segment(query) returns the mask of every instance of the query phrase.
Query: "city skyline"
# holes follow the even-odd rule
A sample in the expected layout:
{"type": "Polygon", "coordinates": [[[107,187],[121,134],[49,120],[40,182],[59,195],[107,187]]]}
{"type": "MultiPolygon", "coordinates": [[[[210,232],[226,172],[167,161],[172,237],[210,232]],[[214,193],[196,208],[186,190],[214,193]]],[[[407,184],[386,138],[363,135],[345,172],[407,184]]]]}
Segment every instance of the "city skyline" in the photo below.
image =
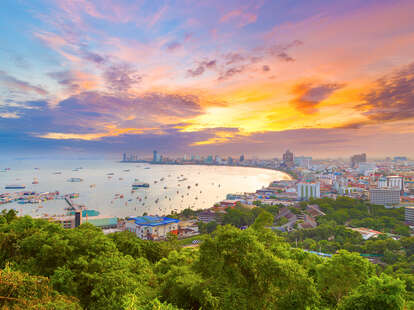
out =
{"type": "Polygon", "coordinates": [[[0,13],[0,115],[0,147],[3,155],[104,154],[116,157],[126,151],[150,155],[155,148],[164,154],[242,154],[267,158],[281,156],[288,148],[296,153],[316,158],[339,157],[348,158],[354,154],[367,153],[372,158],[401,156],[414,157],[414,146],[408,142],[414,140],[414,23],[411,16],[414,6],[412,1],[301,1],[109,1],[76,0],[58,1],[40,0],[18,1],[2,1],[0,13]]]}

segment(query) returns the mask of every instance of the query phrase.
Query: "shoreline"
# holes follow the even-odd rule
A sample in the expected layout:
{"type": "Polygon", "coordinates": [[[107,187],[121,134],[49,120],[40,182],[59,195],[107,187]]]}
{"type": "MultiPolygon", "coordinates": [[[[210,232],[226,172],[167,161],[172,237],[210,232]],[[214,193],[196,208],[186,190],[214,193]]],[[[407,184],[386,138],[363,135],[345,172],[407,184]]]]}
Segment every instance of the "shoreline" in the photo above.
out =
{"type": "Polygon", "coordinates": [[[289,176],[291,181],[297,179],[297,177],[293,175],[292,171],[284,170],[276,168],[275,168],[256,166],[237,165],[221,164],[193,163],[189,164],[169,163],[155,163],[147,161],[116,161],[119,163],[123,163],[127,164],[129,163],[134,164],[139,163],[143,163],[156,166],[158,165],[179,166],[204,166],[225,167],[233,167],[250,168],[261,169],[275,171],[281,172],[289,176]]]}

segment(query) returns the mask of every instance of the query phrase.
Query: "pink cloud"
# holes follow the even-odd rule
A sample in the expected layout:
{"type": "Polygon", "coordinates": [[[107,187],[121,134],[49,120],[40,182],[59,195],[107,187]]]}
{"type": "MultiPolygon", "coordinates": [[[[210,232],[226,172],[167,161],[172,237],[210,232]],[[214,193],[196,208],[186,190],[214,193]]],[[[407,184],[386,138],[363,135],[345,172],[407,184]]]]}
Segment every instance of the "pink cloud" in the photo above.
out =
{"type": "Polygon", "coordinates": [[[242,27],[252,23],[256,22],[257,18],[257,15],[249,12],[245,12],[240,9],[236,9],[228,12],[220,18],[220,22],[223,23],[229,22],[233,21],[237,23],[238,27],[242,27]]]}

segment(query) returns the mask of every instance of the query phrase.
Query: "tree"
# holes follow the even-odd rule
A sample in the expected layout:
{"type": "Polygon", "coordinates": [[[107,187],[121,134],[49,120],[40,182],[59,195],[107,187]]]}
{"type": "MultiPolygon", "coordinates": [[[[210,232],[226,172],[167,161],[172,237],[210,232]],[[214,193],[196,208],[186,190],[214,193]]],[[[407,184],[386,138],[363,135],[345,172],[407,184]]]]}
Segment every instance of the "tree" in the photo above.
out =
{"type": "Polygon", "coordinates": [[[54,291],[53,290],[49,282],[48,278],[39,276],[34,276],[18,271],[14,271],[7,265],[6,268],[0,271],[0,308],[5,309],[65,309],[69,310],[82,309],[75,298],[61,295],[54,291]]]}
{"type": "Polygon", "coordinates": [[[348,294],[359,285],[367,280],[374,272],[374,267],[367,259],[363,258],[357,253],[351,253],[345,250],[340,250],[337,255],[336,253],[332,258],[317,266],[317,280],[318,286],[322,293],[322,296],[328,305],[336,305],[342,298],[348,294]]]}
{"type": "Polygon", "coordinates": [[[375,276],[368,279],[367,282],[361,285],[348,296],[342,300],[339,306],[339,310],[375,310],[379,309],[398,310],[403,310],[405,301],[404,298],[405,293],[404,282],[398,279],[395,279],[383,273],[380,277],[375,276]]]}
{"type": "Polygon", "coordinates": [[[274,217],[272,214],[264,210],[258,215],[258,216],[252,226],[253,229],[257,230],[265,228],[273,225],[274,217]]]}

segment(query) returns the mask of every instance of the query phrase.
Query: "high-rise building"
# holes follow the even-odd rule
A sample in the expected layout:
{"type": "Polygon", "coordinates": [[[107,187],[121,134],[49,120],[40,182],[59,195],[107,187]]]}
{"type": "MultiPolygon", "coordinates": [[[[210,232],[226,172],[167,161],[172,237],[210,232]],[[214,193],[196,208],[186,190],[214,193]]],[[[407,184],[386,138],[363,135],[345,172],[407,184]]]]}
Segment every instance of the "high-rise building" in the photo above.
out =
{"type": "Polygon", "coordinates": [[[153,162],[160,162],[160,156],[156,150],[154,150],[153,153],[153,162]]]}
{"type": "Polygon", "coordinates": [[[394,188],[398,189],[402,191],[404,188],[403,176],[387,176],[387,186],[390,188],[394,188]]]}
{"type": "Polygon", "coordinates": [[[392,205],[396,205],[400,203],[400,190],[398,189],[388,188],[385,188],[381,189],[370,189],[369,192],[370,203],[374,204],[387,206],[392,205]]]}
{"type": "Polygon", "coordinates": [[[310,182],[299,182],[297,185],[297,196],[299,200],[307,200],[311,198],[320,198],[320,183],[310,182]]]}
{"type": "Polygon", "coordinates": [[[242,153],[242,155],[240,157],[239,161],[242,162],[244,161],[245,157],[242,153]]]}
{"type": "Polygon", "coordinates": [[[309,169],[311,167],[312,157],[298,156],[300,157],[295,157],[294,160],[295,164],[300,167],[309,169]]]}
{"type": "Polygon", "coordinates": [[[289,150],[287,150],[283,155],[283,163],[288,167],[293,167],[294,165],[294,153],[289,150]]]}
{"type": "Polygon", "coordinates": [[[414,225],[414,206],[406,206],[405,209],[405,222],[410,225],[414,225]]]}
{"type": "Polygon", "coordinates": [[[124,162],[128,159],[126,157],[126,153],[123,153],[123,160],[124,162]]]}
{"type": "Polygon", "coordinates": [[[357,154],[352,156],[350,160],[351,164],[351,167],[354,168],[358,167],[359,163],[366,162],[366,154],[364,153],[360,154],[357,154]]]}

